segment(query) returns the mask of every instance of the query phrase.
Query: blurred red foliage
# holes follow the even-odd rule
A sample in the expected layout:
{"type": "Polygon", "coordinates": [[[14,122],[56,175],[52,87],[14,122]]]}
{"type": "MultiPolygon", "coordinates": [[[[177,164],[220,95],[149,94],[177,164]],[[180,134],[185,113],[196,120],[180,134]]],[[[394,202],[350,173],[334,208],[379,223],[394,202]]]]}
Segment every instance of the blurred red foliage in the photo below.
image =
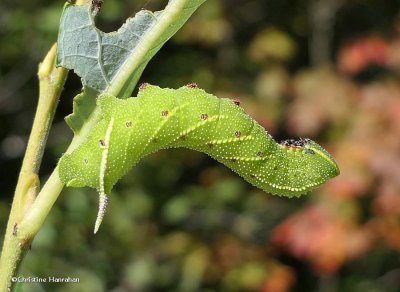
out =
{"type": "Polygon", "coordinates": [[[386,40],[379,36],[368,36],[366,37],[360,38],[344,46],[340,51],[338,55],[338,66],[341,71],[347,73],[352,74],[356,74],[363,70],[367,67],[372,64],[379,65],[383,66],[387,64],[388,58],[388,51],[389,45],[386,40]]]}
{"type": "Polygon", "coordinates": [[[389,68],[390,69],[398,71],[400,67],[400,31],[398,31],[392,38],[388,39],[375,35],[371,35],[359,38],[344,45],[339,51],[337,58],[337,66],[340,71],[347,74],[356,75],[369,67],[367,66],[375,65],[389,68]]]}
{"type": "MultiPolygon", "coordinates": [[[[316,272],[320,274],[330,274],[336,272],[345,261],[359,256],[368,250],[373,242],[373,235],[369,228],[359,227],[344,214],[340,215],[340,211],[331,208],[325,204],[315,204],[303,209],[286,220],[277,227],[273,232],[272,241],[277,244],[289,250],[292,254],[300,259],[309,260],[316,272]]],[[[347,204],[345,201],[341,204],[347,204]]]]}
{"type": "Polygon", "coordinates": [[[301,72],[294,76],[292,83],[292,93],[293,101],[288,108],[287,125],[288,131],[292,134],[313,136],[322,131],[325,126],[332,124],[339,126],[348,123],[352,116],[353,111],[359,99],[359,90],[352,82],[336,74],[331,69],[321,69],[317,70],[309,70],[301,72]]]}
{"type": "MultiPolygon", "coordinates": [[[[285,220],[274,229],[272,242],[286,250],[297,258],[308,261],[318,274],[333,274],[345,263],[365,253],[375,247],[379,239],[395,250],[400,250],[400,85],[392,80],[377,80],[367,84],[358,85],[328,69],[303,72],[294,77],[292,86],[294,99],[288,110],[288,131],[313,136],[323,133],[329,133],[325,138],[331,142],[326,145],[337,161],[341,171],[340,175],[320,188],[320,195],[318,199],[285,220]],[[372,212],[365,222],[361,222],[359,212],[366,212],[358,200],[362,197],[367,197],[371,199],[368,207],[372,212]]],[[[382,40],[373,39],[371,44],[361,43],[357,47],[368,46],[362,49],[369,61],[382,62],[386,48],[382,40]],[[377,55],[373,56],[374,49],[377,55]]]]}
{"type": "Polygon", "coordinates": [[[282,265],[276,265],[272,270],[267,278],[262,285],[261,292],[282,292],[289,291],[295,282],[295,276],[294,272],[290,267],[282,265]]]}

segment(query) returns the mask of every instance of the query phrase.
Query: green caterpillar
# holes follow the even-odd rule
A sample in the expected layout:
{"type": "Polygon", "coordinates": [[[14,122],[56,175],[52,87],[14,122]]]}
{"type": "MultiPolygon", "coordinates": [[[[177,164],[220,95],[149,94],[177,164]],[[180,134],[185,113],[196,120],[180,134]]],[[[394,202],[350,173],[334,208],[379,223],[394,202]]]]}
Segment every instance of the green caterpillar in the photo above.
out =
{"type": "MultiPolygon", "coordinates": [[[[123,100],[107,94],[100,95],[97,102],[101,109],[103,117],[87,140],[71,153],[63,156],[59,165],[60,178],[68,186],[78,187],[87,186],[95,188],[100,192],[101,200],[98,221],[102,220],[107,202],[107,194],[123,175],[144,156],[161,149],[177,147],[184,147],[206,153],[236,172],[253,185],[269,193],[291,197],[301,195],[339,174],[338,166],[330,154],[311,139],[287,140],[279,144],[255,121],[246,114],[236,101],[216,97],[192,85],[185,86],[176,90],[162,88],[146,84],[140,88],[138,97],[123,100]]],[[[100,222],[96,222],[96,232],[100,222]]]]}

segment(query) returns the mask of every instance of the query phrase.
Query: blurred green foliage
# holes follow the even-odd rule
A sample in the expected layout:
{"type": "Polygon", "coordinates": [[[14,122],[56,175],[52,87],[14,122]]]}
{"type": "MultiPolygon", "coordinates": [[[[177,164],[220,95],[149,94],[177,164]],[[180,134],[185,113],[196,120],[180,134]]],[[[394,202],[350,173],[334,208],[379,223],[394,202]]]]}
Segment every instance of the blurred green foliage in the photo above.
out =
{"type": "MultiPolygon", "coordinates": [[[[333,0],[303,1],[256,0],[252,1],[236,0],[211,1],[205,3],[185,26],[153,59],[144,73],[142,80],[165,87],[175,87],[194,81],[207,91],[222,97],[240,98],[245,109],[279,140],[289,137],[308,136],[324,144],[337,159],[342,175],[308,196],[291,200],[268,195],[250,186],[225,168],[202,154],[180,149],[160,152],[146,158],[119,183],[112,194],[108,211],[99,233],[95,237],[92,232],[97,209],[97,194],[89,189],[65,188],[25,259],[19,275],[45,277],[80,277],[80,284],[19,284],[20,291],[350,291],[398,291],[400,287],[400,82],[399,78],[400,38],[399,1],[357,0],[338,1],[339,6],[329,21],[316,17],[320,8],[329,7],[333,0]],[[311,40],[319,37],[318,23],[330,24],[327,61],[314,64],[311,40]]],[[[56,37],[63,2],[18,0],[0,2],[0,149],[1,177],[0,224],[3,235],[15,184],[33,116],[37,94],[36,67],[56,37]]],[[[81,89],[80,80],[71,72],[61,100],[41,169],[42,183],[53,168],[72,135],[62,118],[71,112],[73,98],[81,89]]],[[[128,17],[141,8],[160,9],[165,0],[116,1],[106,0],[99,18],[99,26],[106,31],[115,30],[128,17]]]]}

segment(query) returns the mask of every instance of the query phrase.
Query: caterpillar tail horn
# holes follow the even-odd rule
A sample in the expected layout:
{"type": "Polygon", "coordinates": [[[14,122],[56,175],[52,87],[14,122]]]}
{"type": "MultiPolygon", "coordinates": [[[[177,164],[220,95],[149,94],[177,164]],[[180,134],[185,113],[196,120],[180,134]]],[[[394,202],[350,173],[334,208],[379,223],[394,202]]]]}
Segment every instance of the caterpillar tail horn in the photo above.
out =
{"type": "Polygon", "coordinates": [[[94,230],[94,234],[96,234],[98,231],[105,215],[106,210],[109,200],[108,196],[105,194],[100,194],[99,201],[99,208],[95,224],[94,230]]]}

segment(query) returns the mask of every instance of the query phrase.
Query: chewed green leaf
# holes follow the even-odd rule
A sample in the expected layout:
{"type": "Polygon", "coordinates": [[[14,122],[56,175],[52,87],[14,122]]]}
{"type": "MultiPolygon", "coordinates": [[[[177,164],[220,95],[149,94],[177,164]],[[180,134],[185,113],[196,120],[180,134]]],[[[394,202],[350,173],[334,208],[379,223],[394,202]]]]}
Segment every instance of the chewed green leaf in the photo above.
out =
{"type": "Polygon", "coordinates": [[[128,19],[117,32],[105,33],[95,27],[94,18],[91,5],[78,6],[66,4],[61,20],[58,41],[57,64],[73,70],[82,78],[83,85],[100,92],[113,88],[112,92],[120,97],[128,97],[147,63],[161,47],[186,21],[189,17],[205,0],[171,0],[165,9],[154,13],[143,9],[133,17],[128,19]]]}
{"type": "Polygon", "coordinates": [[[143,157],[150,153],[166,148],[185,147],[206,153],[242,176],[245,180],[269,193],[288,196],[297,196],[305,193],[339,174],[338,166],[331,155],[319,145],[310,139],[288,140],[278,144],[258,123],[248,116],[236,102],[228,99],[220,99],[193,86],[182,87],[176,90],[147,85],[140,90],[138,97],[122,100],[108,94],[102,94],[97,100],[102,112],[102,118],[85,142],[71,153],[63,156],[60,162],[60,177],[63,182],[70,186],[88,186],[98,189],[101,194],[109,193],[117,181],[124,175],[143,157]]]}
{"type": "Polygon", "coordinates": [[[74,97],[73,104],[73,113],[67,116],[65,119],[70,128],[73,130],[74,134],[77,134],[85,123],[86,123],[87,119],[96,107],[96,102],[97,92],[90,88],[86,88],[83,92],[74,97]]]}
{"type": "Polygon", "coordinates": [[[90,5],[78,6],[67,4],[61,19],[60,31],[58,39],[59,46],[57,59],[58,65],[73,69],[82,79],[83,85],[102,91],[112,82],[117,72],[128,56],[138,44],[142,36],[153,25],[156,20],[155,16],[152,12],[144,10],[140,11],[135,17],[128,20],[117,32],[111,33],[105,33],[99,30],[95,26],[94,21],[90,5]]]}

